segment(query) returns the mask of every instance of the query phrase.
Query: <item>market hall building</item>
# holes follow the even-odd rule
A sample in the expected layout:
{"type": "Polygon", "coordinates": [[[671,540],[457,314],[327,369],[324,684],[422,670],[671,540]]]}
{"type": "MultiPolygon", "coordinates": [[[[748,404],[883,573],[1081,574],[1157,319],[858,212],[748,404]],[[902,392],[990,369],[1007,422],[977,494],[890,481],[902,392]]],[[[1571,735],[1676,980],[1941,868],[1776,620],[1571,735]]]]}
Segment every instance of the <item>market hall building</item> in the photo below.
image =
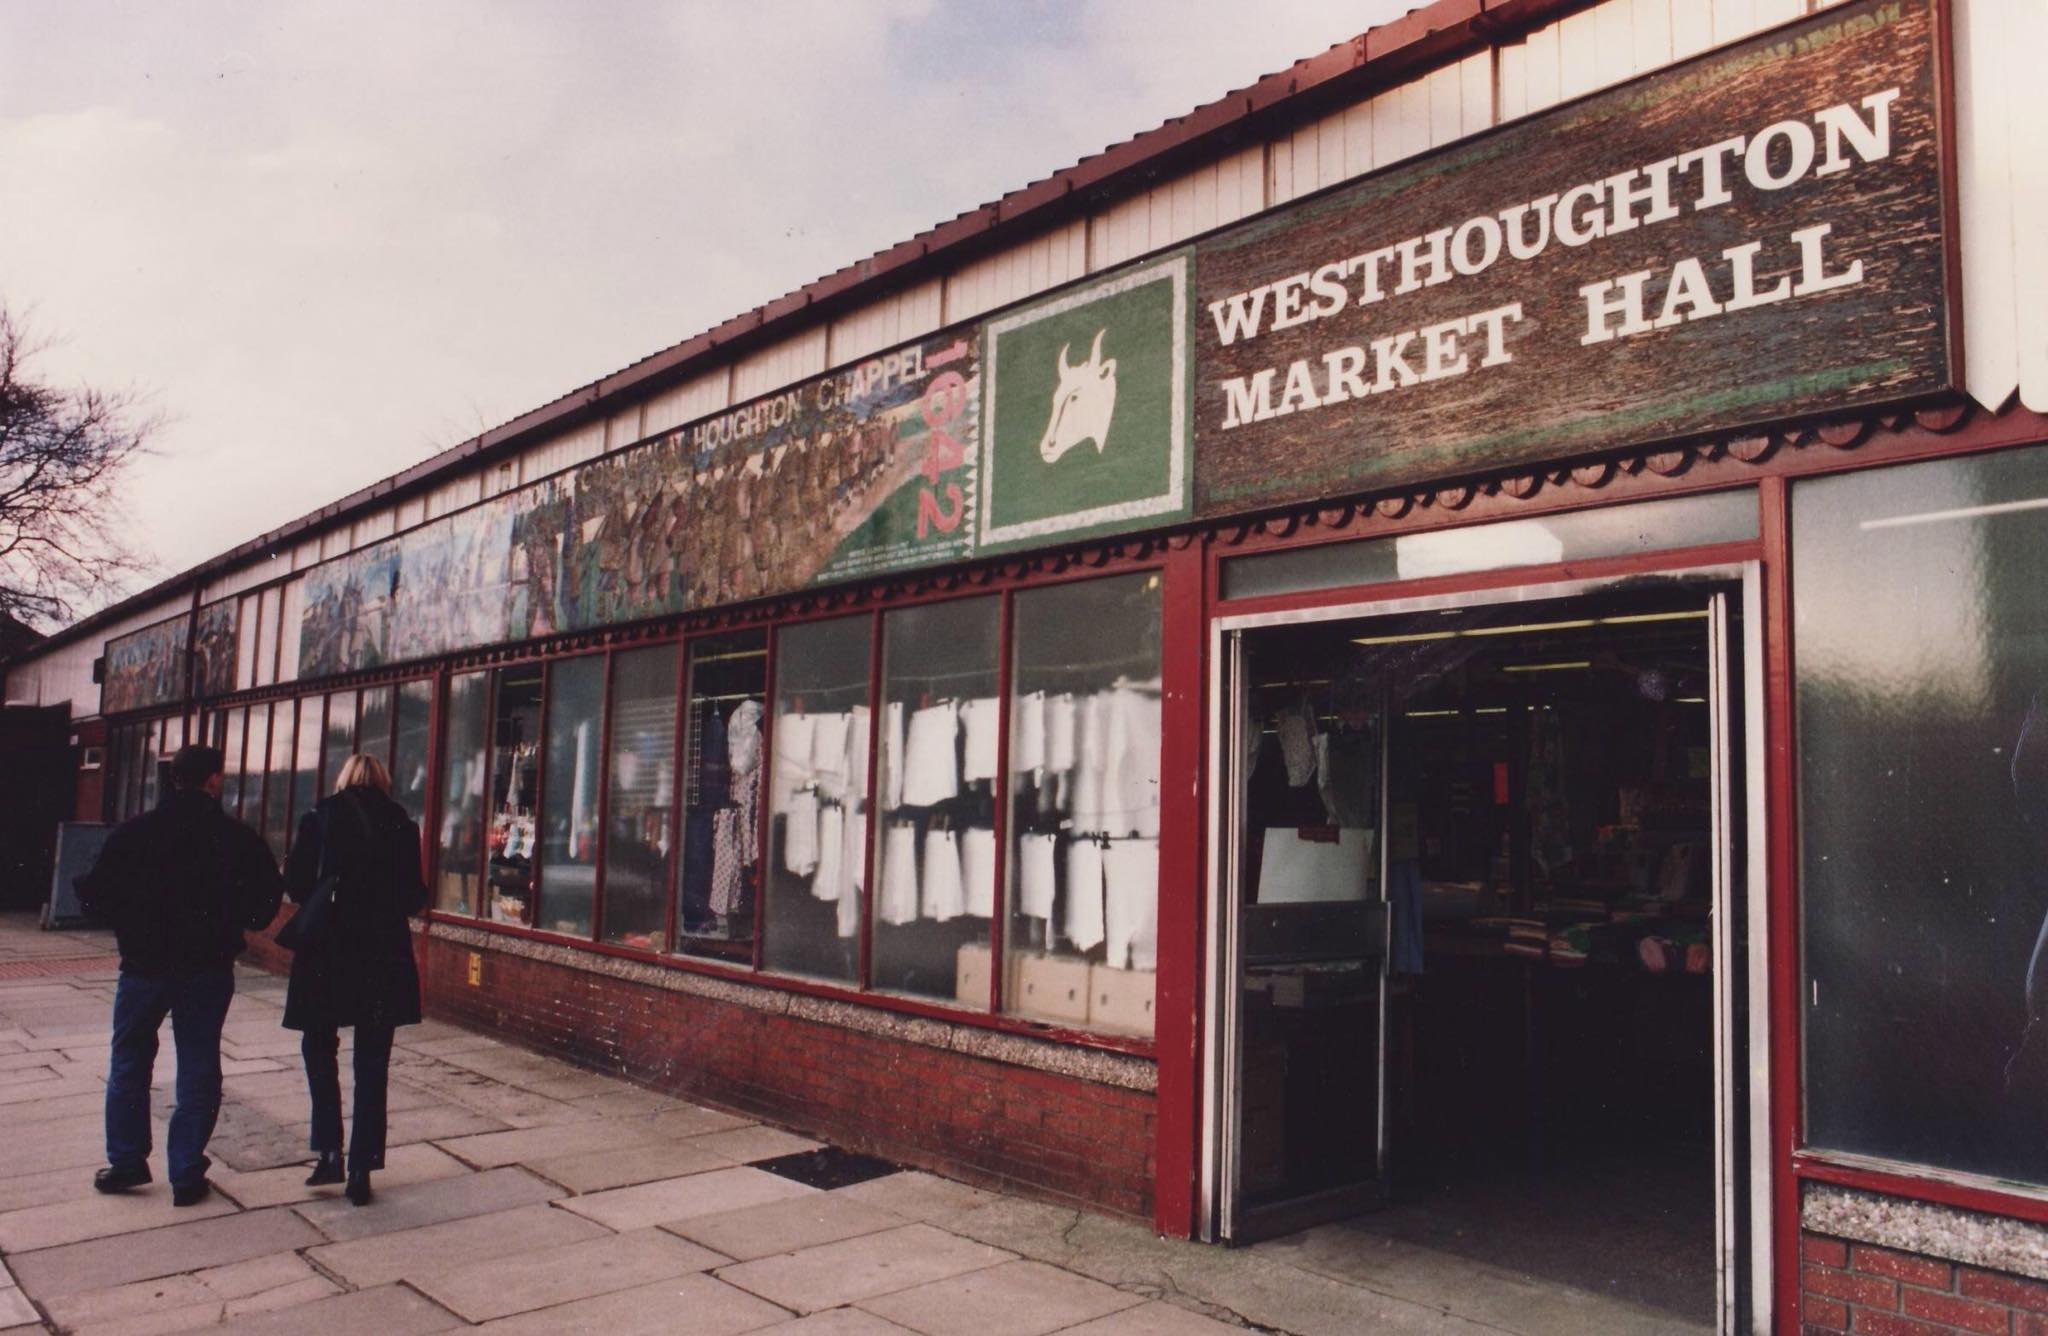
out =
{"type": "Polygon", "coordinates": [[[1442,0],[624,369],[70,628],[7,666],[10,704],[69,709],[79,820],[119,820],[156,801],[165,757],[195,737],[226,747],[228,805],[283,852],[288,833],[352,749],[383,755],[428,838],[433,911],[417,942],[432,1010],[522,1042],[903,1161],[1219,1241],[1248,1242],[1335,1219],[1744,1332],[1914,1320],[1998,1332],[2048,1311],[2048,871],[2048,193],[2021,56],[2048,48],[2039,6],[1988,0],[1442,0]]]}

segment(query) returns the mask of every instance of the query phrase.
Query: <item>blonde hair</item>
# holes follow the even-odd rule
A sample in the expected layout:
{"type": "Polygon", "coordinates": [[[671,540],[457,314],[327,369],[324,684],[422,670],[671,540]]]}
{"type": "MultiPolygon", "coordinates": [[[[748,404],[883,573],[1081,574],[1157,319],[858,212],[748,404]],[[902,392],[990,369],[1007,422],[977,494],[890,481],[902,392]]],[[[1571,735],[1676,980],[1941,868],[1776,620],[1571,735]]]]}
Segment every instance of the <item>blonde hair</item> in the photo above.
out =
{"type": "Polygon", "coordinates": [[[333,791],[338,794],[351,787],[362,786],[372,787],[388,796],[391,791],[391,780],[387,769],[379,759],[371,755],[356,752],[347,757],[340,767],[333,791]]]}

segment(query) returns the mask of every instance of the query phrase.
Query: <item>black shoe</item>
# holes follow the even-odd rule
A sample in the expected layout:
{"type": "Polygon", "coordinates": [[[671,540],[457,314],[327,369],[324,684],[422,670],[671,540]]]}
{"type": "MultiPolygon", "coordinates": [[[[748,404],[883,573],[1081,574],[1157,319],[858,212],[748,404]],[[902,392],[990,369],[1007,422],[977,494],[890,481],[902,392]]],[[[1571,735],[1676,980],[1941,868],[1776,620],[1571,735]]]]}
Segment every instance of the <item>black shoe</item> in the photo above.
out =
{"type": "Polygon", "coordinates": [[[152,1182],[152,1174],[146,1163],[130,1168],[110,1166],[98,1170],[93,1177],[93,1188],[102,1193],[119,1193],[152,1182]]]}
{"type": "Polygon", "coordinates": [[[349,1173],[344,1191],[347,1199],[356,1206],[366,1205],[372,1198],[373,1194],[371,1189],[369,1171],[363,1170],[349,1173]]]}
{"type": "Polygon", "coordinates": [[[320,1186],[341,1183],[344,1179],[344,1161],[340,1152],[321,1152],[310,1175],[305,1181],[305,1186],[320,1186]]]}
{"type": "Polygon", "coordinates": [[[172,1203],[174,1207],[192,1206],[206,1199],[212,1193],[212,1185],[208,1179],[202,1178],[188,1184],[173,1184],[172,1193],[172,1203]]]}

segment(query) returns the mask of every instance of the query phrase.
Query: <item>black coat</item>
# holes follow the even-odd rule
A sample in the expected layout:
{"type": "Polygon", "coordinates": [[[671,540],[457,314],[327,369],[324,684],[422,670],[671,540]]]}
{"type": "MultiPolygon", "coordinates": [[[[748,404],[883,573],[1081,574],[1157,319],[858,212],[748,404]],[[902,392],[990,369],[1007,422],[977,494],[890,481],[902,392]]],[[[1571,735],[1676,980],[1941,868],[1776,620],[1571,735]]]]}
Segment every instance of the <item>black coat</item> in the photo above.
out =
{"type": "Polygon", "coordinates": [[[421,1021],[420,987],[408,918],[424,909],[428,894],[421,875],[420,830],[401,806],[373,788],[355,787],[324,799],[302,819],[284,868],[286,888],[294,902],[304,902],[326,871],[341,876],[326,935],[293,955],[282,1025],[300,1030],[368,1024],[405,1025],[421,1021]]]}
{"type": "Polygon", "coordinates": [[[225,814],[217,799],[200,790],[173,790],[152,810],[121,824],[112,832],[90,871],[76,882],[83,906],[115,929],[123,970],[147,976],[174,976],[227,969],[245,946],[244,931],[266,928],[278,908],[283,888],[269,851],[258,833],[225,814]]]}

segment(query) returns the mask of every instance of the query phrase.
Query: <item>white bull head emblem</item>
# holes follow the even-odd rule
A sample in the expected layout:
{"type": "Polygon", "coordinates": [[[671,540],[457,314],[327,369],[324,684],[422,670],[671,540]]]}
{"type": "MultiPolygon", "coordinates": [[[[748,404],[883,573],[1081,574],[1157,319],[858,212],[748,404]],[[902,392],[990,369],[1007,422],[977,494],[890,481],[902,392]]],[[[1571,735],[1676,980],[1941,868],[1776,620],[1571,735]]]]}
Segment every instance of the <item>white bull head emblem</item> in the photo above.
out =
{"type": "Polygon", "coordinates": [[[1059,376],[1052,403],[1050,418],[1038,448],[1042,459],[1051,465],[1069,450],[1092,439],[1099,454],[1103,451],[1115,405],[1117,362],[1101,356],[1105,329],[1097,331],[1088,361],[1077,365],[1068,363],[1070,344],[1062,346],[1059,356],[1059,376]]]}

